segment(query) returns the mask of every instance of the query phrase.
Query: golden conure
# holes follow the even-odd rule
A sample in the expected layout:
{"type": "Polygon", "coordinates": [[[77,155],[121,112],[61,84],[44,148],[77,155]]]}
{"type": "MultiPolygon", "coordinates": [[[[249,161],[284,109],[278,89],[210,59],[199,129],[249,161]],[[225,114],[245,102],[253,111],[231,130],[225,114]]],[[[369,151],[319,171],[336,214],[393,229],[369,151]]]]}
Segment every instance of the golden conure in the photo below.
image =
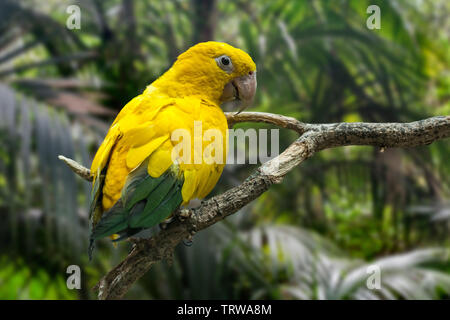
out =
{"type": "Polygon", "coordinates": [[[133,99],[123,108],[111,126],[92,163],[91,172],[94,178],[90,213],[92,228],[89,254],[91,255],[94,241],[102,237],[111,236],[117,241],[128,237],[144,229],[150,228],[160,223],[176,210],[181,204],[185,205],[193,198],[203,198],[213,189],[221,174],[226,160],[228,140],[227,131],[227,120],[220,106],[224,102],[238,100],[242,105],[241,110],[251,103],[256,89],[256,65],[248,54],[227,44],[218,42],[204,42],[193,46],[179,56],[173,66],[159,78],[146,88],[144,92],[133,99]]]}

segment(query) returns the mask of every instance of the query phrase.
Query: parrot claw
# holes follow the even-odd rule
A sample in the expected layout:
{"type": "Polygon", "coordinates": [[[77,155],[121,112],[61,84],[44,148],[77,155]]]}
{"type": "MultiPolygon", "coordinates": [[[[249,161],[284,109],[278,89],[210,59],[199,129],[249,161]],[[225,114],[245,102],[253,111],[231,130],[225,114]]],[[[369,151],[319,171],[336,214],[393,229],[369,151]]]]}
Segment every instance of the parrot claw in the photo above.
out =
{"type": "Polygon", "coordinates": [[[187,247],[188,247],[192,246],[193,242],[194,241],[185,239],[184,241],[183,239],[183,244],[187,247]]]}
{"type": "Polygon", "coordinates": [[[187,238],[183,240],[183,244],[188,247],[192,246],[193,242],[193,234],[191,233],[187,238]]]}
{"type": "Polygon", "coordinates": [[[176,215],[177,219],[182,222],[187,219],[191,217],[192,213],[192,211],[188,209],[185,208],[181,209],[173,214],[175,215],[167,219],[160,223],[160,228],[164,230],[165,230],[170,223],[174,221],[176,215]]]}

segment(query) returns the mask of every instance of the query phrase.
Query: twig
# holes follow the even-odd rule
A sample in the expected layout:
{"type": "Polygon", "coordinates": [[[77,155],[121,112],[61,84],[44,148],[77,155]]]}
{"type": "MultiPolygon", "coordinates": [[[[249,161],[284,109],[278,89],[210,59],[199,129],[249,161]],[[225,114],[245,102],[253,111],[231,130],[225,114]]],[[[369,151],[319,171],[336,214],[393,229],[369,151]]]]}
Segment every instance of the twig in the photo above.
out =
{"type": "MultiPolygon", "coordinates": [[[[380,148],[411,147],[426,145],[438,140],[450,137],[450,116],[435,117],[410,123],[347,123],[325,124],[305,124],[295,119],[273,114],[251,112],[253,113],[227,114],[230,125],[244,121],[269,123],[298,132],[301,136],[277,157],[265,163],[240,185],[229,190],[202,203],[198,208],[192,209],[189,218],[182,221],[175,219],[163,230],[152,238],[139,241],[135,243],[132,251],[124,260],[101,279],[97,285],[99,299],[120,299],[127,293],[132,284],[145,274],[153,264],[167,257],[171,256],[176,245],[191,235],[192,231],[199,231],[214,224],[237,211],[261,195],[274,183],[281,183],[284,177],[288,172],[318,151],[329,148],[351,145],[364,145],[375,146],[380,148]]],[[[62,158],[72,170],[86,179],[90,178],[89,170],[66,158],[62,158]]]]}
{"type": "Polygon", "coordinates": [[[259,122],[271,124],[276,125],[276,126],[293,130],[300,134],[304,133],[306,129],[306,124],[301,122],[294,118],[275,114],[259,112],[245,112],[241,113],[226,113],[227,119],[230,128],[236,123],[243,122],[259,122]]]}
{"type": "Polygon", "coordinates": [[[92,181],[94,179],[93,178],[90,173],[90,170],[79,164],[75,161],[71,159],[65,157],[61,155],[58,155],[58,159],[59,159],[65,163],[72,171],[82,178],[88,181],[92,181]]]}

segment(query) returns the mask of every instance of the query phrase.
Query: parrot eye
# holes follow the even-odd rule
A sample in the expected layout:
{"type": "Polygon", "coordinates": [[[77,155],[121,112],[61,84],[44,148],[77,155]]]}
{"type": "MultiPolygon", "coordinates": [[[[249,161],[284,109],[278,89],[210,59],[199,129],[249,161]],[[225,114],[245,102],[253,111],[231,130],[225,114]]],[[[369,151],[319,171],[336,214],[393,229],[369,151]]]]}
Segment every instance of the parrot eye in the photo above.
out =
{"type": "Polygon", "coordinates": [[[226,56],[227,55],[224,55],[220,56],[215,59],[217,64],[220,68],[228,73],[231,73],[233,70],[233,66],[230,57],[226,56]]]}

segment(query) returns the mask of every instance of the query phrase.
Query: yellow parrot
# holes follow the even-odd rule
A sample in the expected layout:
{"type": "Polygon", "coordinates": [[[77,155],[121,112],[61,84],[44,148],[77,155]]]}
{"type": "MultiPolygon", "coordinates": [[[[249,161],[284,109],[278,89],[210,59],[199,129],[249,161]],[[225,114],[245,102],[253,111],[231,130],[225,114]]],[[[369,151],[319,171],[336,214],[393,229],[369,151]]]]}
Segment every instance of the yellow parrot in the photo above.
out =
{"type": "Polygon", "coordinates": [[[93,185],[90,212],[92,228],[90,239],[89,257],[91,257],[95,240],[109,236],[115,241],[123,240],[144,229],[150,228],[160,223],[173,213],[181,205],[187,205],[191,199],[206,197],[216,184],[221,175],[226,161],[228,141],[226,117],[220,107],[223,102],[238,100],[242,105],[240,111],[251,103],[256,90],[256,65],[248,54],[225,43],[209,41],[197,44],[181,54],[171,68],[145,89],[143,93],[129,101],[115,119],[95,156],[91,166],[93,185]],[[207,135],[212,129],[215,134],[207,135]],[[213,144],[215,148],[208,147],[213,144]]]}

